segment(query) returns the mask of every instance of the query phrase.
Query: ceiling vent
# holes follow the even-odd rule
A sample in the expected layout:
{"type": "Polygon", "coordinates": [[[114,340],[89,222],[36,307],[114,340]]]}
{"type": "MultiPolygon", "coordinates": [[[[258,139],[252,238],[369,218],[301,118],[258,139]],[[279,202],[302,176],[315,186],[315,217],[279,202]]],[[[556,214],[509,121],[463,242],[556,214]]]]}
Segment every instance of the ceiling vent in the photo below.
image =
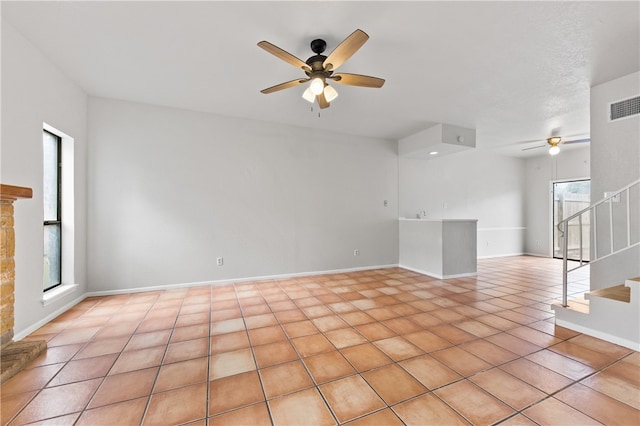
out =
{"type": "Polygon", "coordinates": [[[620,101],[611,103],[609,105],[609,121],[613,121],[621,119],[626,118],[640,114],[640,95],[635,97],[620,101]]]}

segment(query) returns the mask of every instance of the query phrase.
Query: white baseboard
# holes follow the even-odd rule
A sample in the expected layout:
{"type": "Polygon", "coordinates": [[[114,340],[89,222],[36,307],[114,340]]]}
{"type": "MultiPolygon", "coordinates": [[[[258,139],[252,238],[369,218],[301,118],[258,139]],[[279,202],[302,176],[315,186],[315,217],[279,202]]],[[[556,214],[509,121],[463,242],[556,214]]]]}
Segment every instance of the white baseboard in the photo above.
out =
{"type": "Polygon", "coordinates": [[[444,275],[422,270],[415,268],[409,267],[402,265],[398,265],[398,267],[412,271],[418,273],[439,279],[448,279],[468,277],[476,276],[478,273],[466,273],[462,274],[444,275]]]}
{"type": "Polygon", "coordinates": [[[521,256],[527,253],[517,252],[519,253],[510,253],[498,254],[483,256],[478,256],[477,259],[488,259],[495,258],[510,257],[521,256]]]}
{"type": "Polygon", "coordinates": [[[209,281],[203,282],[180,283],[157,286],[103,291],[86,292],[42,319],[22,330],[14,334],[14,340],[18,341],[22,339],[46,324],[68,310],[88,297],[99,296],[104,296],[133,293],[201,286],[219,286],[233,283],[272,280],[318,275],[335,274],[398,267],[398,264],[390,264],[386,265],[380,265],[350,268],[331,270],[307,272],[241,278],[209,281]]]}
{"type": "Polygon", "coordinates": [[[55,318],[68,310],[85,299],[85,298],[89,296],[85,293],[68,303],[58,309],[30,326],[14,334],[14,340],[17,341],[22,339],[40,328],[48,323],[55,318]]]}
{"type": "Polygon", "coordinates": [[[552,258],[552,256],[545,254],[538,253],[534,253],[524,252],[523,255],[535,257],[548,258],[552,258]]]}
{"type": "Polygon", "coordinates": [[[567,321],[559,319],[556,316],[555,324],[581,333],[607,341],[636,351],[640,351],[640,342],[636,342],[616,336],[612,335],[608,333],[586,327],[567,321]]]}
{"type": "Polygon", "coordinates": [[[272,280],[301,277],[316,275],[336,274],[361,271],[398,267],[397,263],[387,265],[379,265],[331,270],[282,274],[228,279],[198,282],[169,284],[165,285],[114,290],[96,291],[86,293],[85,297],[115,295],[133,293],[190,287],[207,286],[220,286],[235,283],[272,280]]]}
{"type": "Polygon", "coordinates": [[[444,275],[443,278],[444,279],[465,278],[466,277],[473,277],[477,276],[477,272],[475,272],[473,273],[456,274],[450,275],[444,275]]]}
{"type": "Polygon", "coordinates": [[[409,267],[401,264],[397,265],[401,268],[414,272],[432,277],[439,279],[443,279],[443,275],[435,273],[428,271],[422,270],[417,268],[409,267]]]}

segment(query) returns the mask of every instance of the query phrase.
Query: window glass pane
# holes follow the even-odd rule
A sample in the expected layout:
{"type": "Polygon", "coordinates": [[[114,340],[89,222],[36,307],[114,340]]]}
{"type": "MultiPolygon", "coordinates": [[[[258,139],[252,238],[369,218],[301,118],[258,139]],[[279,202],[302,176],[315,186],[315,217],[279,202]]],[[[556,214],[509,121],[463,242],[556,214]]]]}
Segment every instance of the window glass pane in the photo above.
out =
{"type": "Polygon", "coordinates": [[[59,219],[58,213],[58,149],[59,139],[54,135],[45,131],[43,134],[43,189],[44,211],[44,221],[54,221],[59,219]]]}
{"type": "Polygon", "coordinates": [[[60,256],[60,236],[61,226],[58,224],[44,225],[44,260],[43,277],[44,291],[61,283],[60,256]]]}

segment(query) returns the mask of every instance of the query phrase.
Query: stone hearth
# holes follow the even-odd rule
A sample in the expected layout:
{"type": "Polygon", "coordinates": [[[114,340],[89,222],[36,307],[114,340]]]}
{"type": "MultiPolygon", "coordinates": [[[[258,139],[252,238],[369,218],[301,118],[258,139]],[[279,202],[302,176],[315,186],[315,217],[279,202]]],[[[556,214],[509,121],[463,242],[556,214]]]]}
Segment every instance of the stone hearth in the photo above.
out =
{"type": "Polygon", "coordinates": [[[28,188],[0,184],[0,291],[0,384],[14,375],[28,363],[35,358],[46,349],[46,341],[23,341],[13,342],[14,330],[15,274],[15,260],[14,201],[23,198],[32,198],[32,190],[28,188]]]}

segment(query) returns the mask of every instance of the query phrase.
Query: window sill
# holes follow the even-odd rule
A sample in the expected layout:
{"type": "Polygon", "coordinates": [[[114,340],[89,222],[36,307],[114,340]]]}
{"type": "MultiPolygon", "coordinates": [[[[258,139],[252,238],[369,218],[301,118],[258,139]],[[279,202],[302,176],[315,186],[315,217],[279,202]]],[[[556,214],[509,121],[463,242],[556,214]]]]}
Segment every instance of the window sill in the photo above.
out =
{"type": "Polygon", "coordinates": [[[62,298],[71,293],[75,292],[79,284],[65,284],[57,287],[44,293],[43,297],[41,301],[44,307],[62,298]]]}

